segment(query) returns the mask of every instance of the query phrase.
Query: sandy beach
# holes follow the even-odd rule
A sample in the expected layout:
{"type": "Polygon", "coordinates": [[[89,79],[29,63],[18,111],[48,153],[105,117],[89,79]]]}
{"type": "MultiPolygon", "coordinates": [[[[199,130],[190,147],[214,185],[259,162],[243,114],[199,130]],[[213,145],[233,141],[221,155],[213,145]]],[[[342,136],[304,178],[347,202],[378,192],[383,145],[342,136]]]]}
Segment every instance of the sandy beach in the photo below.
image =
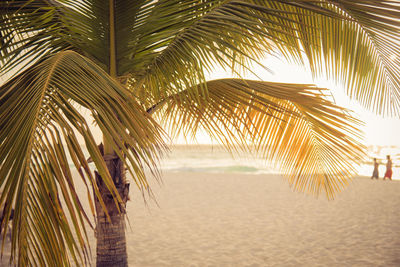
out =
{"type": "Polygon", "coordinates": [[[150,203],[147,209],[137,193],[129,204],[129,212],[132,228],[127,231],[129,246],[128,251],[130,266],[400,266],[400,183],[362,178],[354,179],[350,186],[337,196],[334,201],[328,201],[323,197],[318,198],[293,192],[281,176],[260,175],[193,173],[164,173],[164,186],[153,186],[160,207],[150,203]]]}
{"type": "MultiPolygon", "coordinates": [[[[153,184],[153,190],[157,198],[159,206],[150,201],[146,206],[137,191],[133,190],[131,200],[128,204],[128,213],[131,227],[127,231],[129,266],[316,266],[400,266],[400,181],[371,180],[367,178],[357,178],[333,201],[293,192],[283,178],[277,175],[260,175],[166,172],[163,176],[164,185],[153,184]]],[[[91,248],[95,249],[94,237],[91,248]]]]}

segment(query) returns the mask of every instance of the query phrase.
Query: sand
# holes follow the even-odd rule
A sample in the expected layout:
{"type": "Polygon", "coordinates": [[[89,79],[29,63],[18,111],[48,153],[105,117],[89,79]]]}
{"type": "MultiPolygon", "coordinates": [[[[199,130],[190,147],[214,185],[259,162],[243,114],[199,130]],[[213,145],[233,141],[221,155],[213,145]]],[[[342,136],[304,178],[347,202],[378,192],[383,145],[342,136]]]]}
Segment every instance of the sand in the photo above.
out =
{"type": "Polygon", "coordinates": [[[364,266],[400,266],[400,181],[371,180],[367,178],[357,178],[341,193],[333,201],[293,192],[282,177],[269,175],[218,174],[202,173],[163,173],[164,186],[152,185],[160,207],[152,201],[146,206],[137,192],[133,192],[132,200],[128,204],[128,213],[131,225],[127,230],[128,254],[130,266],[364,266]]]}
{"type": "Polygon", "coordinates": [[[128,230],[127,234],[130,245],[128,249],[129,261],[132,266],[400,266],[400,182],[364,179],[356,179],[333,201],[292,192],[283,178],[278,176],[257,175],[194,173],[164,173],[164,187],[153,186],[160,206],[151,205],[145,209],[137,194],[129,205],[129,212],[132,222],[132,231],[128,230]]]}

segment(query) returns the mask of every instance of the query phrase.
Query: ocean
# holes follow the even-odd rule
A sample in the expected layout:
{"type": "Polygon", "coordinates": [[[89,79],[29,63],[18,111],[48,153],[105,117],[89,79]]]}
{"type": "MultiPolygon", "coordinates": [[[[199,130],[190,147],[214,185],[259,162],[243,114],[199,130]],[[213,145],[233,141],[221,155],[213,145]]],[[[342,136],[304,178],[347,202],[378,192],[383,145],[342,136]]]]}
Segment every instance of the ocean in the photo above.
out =
{"type": "MultiPolygon", "coordinates": [[[[219,145],[172,145],[170,151],[161,159],[160,166],[161,171],[176,172],[195,172],[218,173],[234,173],[257,174],[280,174],[281,172],[275,162],[269,162],[260,156],[246,152],[230,153],[223,147],[219,145]]],[[[386,155],[391,155],[393,162],[393,179],[400,180],[400,148],[396,147],[371,147],[368,147],[368,158],[359,165],[355,167],[357,175],[370,177],[373,169],[372,158],[376,157],[380,163],[379,168],[379,173],[381,179],[385,171],[386,155]]]]}

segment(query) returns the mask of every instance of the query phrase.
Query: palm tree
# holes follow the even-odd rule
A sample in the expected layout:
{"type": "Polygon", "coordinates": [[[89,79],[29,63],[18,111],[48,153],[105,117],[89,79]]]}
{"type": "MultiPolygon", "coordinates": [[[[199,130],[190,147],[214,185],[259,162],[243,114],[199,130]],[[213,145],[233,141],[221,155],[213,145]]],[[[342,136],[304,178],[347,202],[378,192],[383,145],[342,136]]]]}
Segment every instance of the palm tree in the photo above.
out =
{"type": "Polygon", "coordinates": [[[399,116],[400,107],[400,20],[400,7],[397,0],[374,1],[364,0],[256,0],[252,1],[216,0],[179,1],[173,0],[109,0],[105,1],[41,0],[31,1],[8,0],[0,2],[0,76],[7,77],[0,89],[0,184],[2,191],[0,204],[5,206],[3,226],[7,224],[14,208],[11,260],[21,266],[67,266],[73,263],[84,265],[90,257],[87,234],[87,227],[95,228],[97,240],[97,266],[127,266],[124,225],[129,183],[124,171],[129,171],[133,183],[143,192],[151,193],[145,173],[147,167],[158,177],[157,163],[165,148],[164,137],[177,134],[194,135],[202,128],[231,150],[242,149],[251,150],[282,163],[281,168],[291,174],[289,180],[295,189],[316,194],[323,192],[330,198],[345,185],[354,173],[352,166],[364,156],[363,147],[359,142],[359,122],[345,109],[337,106],[329,96],[328,91],[311,85],[275,83],[242,79],[241,73],[248,72],[266,56],[278,56],[301,65],[309,65],[314,75],[325,75],[345,85],[350,96],[380,114],[399,116]],[[90,208],[89,214],[82,206],[71,171],[70,161],[86,186],[90,208]],[[206,76],[216,67],[230,69],[238,78],[207,81],[206,76]],[[82,112],[90,114],[104,135],[102,144],[96,144],[90,125],[82,112]],[[78,138],[83,138],[90,160],[85,157],[78,138]],[[94,176],[89,166],[91,160],[97,169],[94,176]]]}

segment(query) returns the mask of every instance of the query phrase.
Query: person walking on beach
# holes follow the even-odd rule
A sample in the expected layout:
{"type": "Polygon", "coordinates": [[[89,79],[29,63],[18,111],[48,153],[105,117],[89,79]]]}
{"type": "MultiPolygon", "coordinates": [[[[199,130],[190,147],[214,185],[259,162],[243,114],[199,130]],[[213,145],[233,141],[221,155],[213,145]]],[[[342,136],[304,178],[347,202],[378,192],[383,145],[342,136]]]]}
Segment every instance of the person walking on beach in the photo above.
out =
{"type": "Polygon", "coordinates": [[[371,177],[371,179],[375,179],[373,178],[378,179],[379,177],[379,170],[378,172],[379,163],[378,163],[376,158],[372,159],[374,160],[374,166],[373,173],[371,177]]]}
{"type": "Polygon", "coordinates": [[[383,179],[385,180],[387,178],[391,180],[392,180],[392,162],[390,158],[390,155],[387,155],[386,171],[383,179]]]}

